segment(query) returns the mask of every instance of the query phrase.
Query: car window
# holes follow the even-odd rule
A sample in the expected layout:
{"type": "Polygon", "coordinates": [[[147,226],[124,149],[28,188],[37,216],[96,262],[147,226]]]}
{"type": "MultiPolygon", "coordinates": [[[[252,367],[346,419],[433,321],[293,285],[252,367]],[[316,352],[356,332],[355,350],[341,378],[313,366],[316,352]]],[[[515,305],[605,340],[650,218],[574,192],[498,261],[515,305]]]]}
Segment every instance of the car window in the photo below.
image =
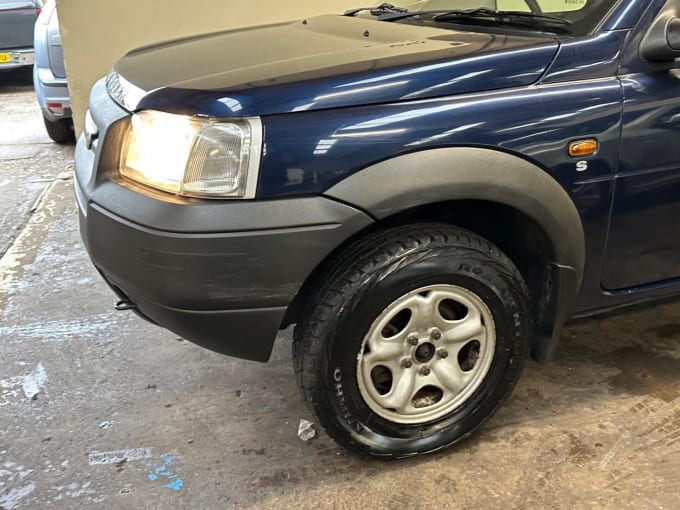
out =
{"type": "Polygon", "coordinates": [[[571,25],[560,27],[560,33],[567,33],[573,35],[585,35],[595,29],[620,0],[405,0],[401,2],[394,2],[397,6],[412,10],[466,9],[483,8],[514,11],[532,12],[532,4],[539,7],[542,13],[550,16],[559,17],[571,22],[571,25]]]}
{"type": "MultiPolygon", "coordinates": [[[[553,13],[577,11],[583,9],[586,5],[586,0],[537,0],[537,4],[540,6],[543,13],[553,13]]],[[[497,0],[498,9],[505,10],[531,11],[528,5],[524,0],[497,0]]]]}

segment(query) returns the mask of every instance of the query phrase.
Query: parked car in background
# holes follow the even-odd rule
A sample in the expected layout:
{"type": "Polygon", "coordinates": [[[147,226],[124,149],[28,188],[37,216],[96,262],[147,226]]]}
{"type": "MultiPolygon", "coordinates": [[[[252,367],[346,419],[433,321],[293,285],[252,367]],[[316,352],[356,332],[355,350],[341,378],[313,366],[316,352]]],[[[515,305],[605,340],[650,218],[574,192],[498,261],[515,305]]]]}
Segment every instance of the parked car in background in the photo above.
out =
{"type": "Polygon", "coordinates": [[[71,105],[64,62],[55,0],[48,0],[45,5],[35,25],[34,42],[35,53],[34,76],[34,85],[38,101],[42,110],[44,122],[47,132],[51,139],[58,143],[65,143],[74,141],[74,135],[71,105]]]}
{"type": "Polygon", "coordinates": [[[34,64],[33,35],[34,25],[43,5],[40,0],[0,0],[0,70],[14,69],[34,64]]]}

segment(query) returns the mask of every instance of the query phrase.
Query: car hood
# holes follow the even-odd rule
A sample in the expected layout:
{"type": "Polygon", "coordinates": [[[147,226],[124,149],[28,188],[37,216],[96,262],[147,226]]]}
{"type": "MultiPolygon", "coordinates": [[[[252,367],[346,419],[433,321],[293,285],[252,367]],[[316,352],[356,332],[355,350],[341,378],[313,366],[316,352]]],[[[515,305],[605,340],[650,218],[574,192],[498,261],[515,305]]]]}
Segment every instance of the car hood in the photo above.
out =
{"type": "Polygon", "coordinates": [[[130,110],[149,109],[221,117],[262,115],[431,98],[463,93],[529,85],[539,79],[555,55],[559,44],[554,39],[447,30],[441,28],[333,15],[325,15],[305,20],[203,35],[149,46],[132,51],[118,62],[109,78],[109,91],[114,98],[130,110]]]}

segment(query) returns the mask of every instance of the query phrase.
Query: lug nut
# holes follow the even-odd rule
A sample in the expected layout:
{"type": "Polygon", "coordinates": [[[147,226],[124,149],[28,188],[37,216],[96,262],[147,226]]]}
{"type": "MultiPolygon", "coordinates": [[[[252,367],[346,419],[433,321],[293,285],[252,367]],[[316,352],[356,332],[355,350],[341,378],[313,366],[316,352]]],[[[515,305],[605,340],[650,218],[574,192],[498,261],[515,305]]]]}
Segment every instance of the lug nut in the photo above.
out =
{"type": "Polygon", "coordinates": [[[447,350],[443,349],[441,349],[437,351],[437,354],[439,358],[443,359],[447,358],[449,354],[447,350]]]}
{"type": "Polygon", "coordinates": [[[403,359],[401,365],[404,368],[410,368],[414,365],[413,364],[412,360],[408,359],[403,359]]]}
{"type": "Polygon", "coordinates": [[[442,332],[437,329],[433,329],[431,332],[431,338],[436,341],[440,340],[442,337],[442,332]]]}
{"type": "Polygon", "coordinates": [[[407,340],[410,345],[414,346],[418,345],[419,341],[419,339],[417,335],[415,334],[410,334],[409,336],[408,334],[407,340]]]}
{"type": "Polygon", "coordinates": [[[430,374],[431,370],[427,367],[423,367],[420,369],[420,373],[422,376],[426,376],[430,374]]]}

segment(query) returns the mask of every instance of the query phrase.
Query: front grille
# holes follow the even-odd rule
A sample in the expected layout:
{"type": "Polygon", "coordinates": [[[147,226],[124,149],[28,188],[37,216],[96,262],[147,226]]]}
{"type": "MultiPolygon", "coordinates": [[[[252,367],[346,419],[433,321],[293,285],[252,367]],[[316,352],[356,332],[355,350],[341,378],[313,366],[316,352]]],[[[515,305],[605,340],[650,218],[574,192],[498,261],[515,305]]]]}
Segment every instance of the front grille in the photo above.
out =
{"type": "Polygon", "coordinates": [[[117,72],[113,70],[106,76],[106,88],[110,96],[117,102],[122,106],[124,106],[122,103],[125,94],[117,72]]]}
{"type": "Polygon", "coordinates": [[[106,82],[106,88],[110,96],[121,106],[129,111],[135,110],[142,99],[146,94],[146,92],[130,82],[123,77],[114,69],[107,75],[106,82]]]}

